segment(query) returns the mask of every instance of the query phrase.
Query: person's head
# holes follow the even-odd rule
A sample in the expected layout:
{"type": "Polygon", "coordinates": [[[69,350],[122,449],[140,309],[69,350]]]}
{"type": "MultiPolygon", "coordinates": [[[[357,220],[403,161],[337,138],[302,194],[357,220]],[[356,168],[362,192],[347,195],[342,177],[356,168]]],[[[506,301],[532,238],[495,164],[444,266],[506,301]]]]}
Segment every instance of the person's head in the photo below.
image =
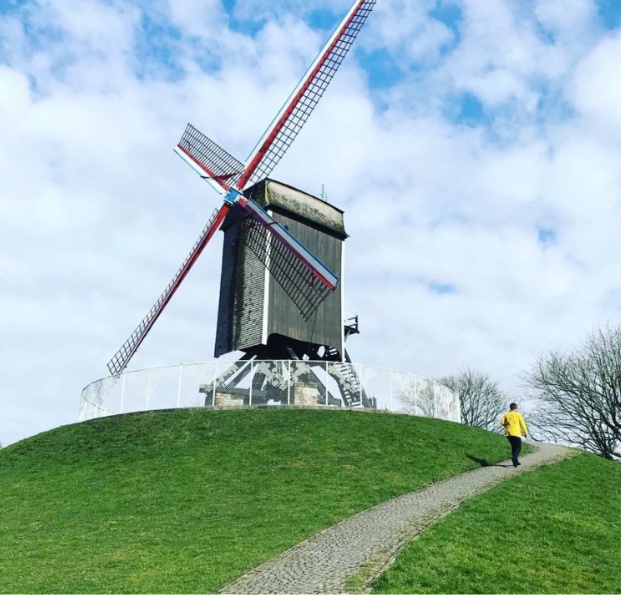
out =
{"type": "Polygon", "coordinates": [[[517,404],[515,403],[511,403],[510,406],[510,410],[515,411],[513,410],[517,410],[517,404]]]}

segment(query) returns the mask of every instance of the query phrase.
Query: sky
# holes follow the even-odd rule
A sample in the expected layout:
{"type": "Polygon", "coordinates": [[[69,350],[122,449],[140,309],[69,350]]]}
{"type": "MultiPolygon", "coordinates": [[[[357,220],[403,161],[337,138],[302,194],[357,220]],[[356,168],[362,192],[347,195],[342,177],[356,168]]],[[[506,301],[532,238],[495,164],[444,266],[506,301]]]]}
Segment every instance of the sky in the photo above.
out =
{"type": "MultiPolygon", "coordinates": [[[[330,202],[345,211],[346,230],[344,291],[346,312],[359,315],[360,334],[349,338],[346,348],[354,361],[438,378],[470,368],[488,374],[514,400],[526,396],[523,376],[541,354],[578,347],[592,328],[621,321],[621,68],[621,0],[379,0],[356,43],[315,112],[271,176],[319,197],[323,187],[330,202]]],[[[172,151],[189,121],[243,162],[350,5],[350,0],[0,0],[0,443],[6,445],[78,419],[81,388],[107,375],[106,363],[148,311],[187,254],[220,199],[172,151]]],[[[221,233],[211,242],[131,363],[130,369],[213,360],[222,242],[221,233]]]]}

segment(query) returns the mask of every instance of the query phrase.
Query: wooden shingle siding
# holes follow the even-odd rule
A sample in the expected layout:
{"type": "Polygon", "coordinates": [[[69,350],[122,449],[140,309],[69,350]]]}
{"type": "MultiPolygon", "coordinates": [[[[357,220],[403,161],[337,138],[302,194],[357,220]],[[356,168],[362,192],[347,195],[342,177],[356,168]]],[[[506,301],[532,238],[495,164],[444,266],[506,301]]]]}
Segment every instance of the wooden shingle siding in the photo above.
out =
{"type": "Polygon", "coordinates": [[[261,343],[263,327],[263,311],[265,287],[265,268],[259,260],[240,240],[243,220],[235,211],[228,217],[222,228],[225,234],[223,249],[220,295],[215,348],[215,357],[257,345],[261,343]]]}
{"type": "Polygon", "coordinates": [[[230,226],[225,232],[223,244],[222,265],[216,339],[214,353],[215,357],[234,351],[233,342],[234,309],[238,253],[239,231],[239,226],[230,226]]]}
{"type": "Polygon", "coordinates": [[[233,345],[235,351],[261,344],[263,327],[263,313],[265,289],[265,268],[261,261],[245,245],[241,245],[239,251],[239,264],[237,268],[236,295],[234,310],[234,328],[233,345]]]}
{"type": "MultiPolygon", "coordinates": [[[[320,305],[315,314],[305,321],[297,307],[277,283],[271,278],[269,288],[267,334],[277,333],[298,340],[323,345],[329,345],[337,348],[342,354],[342,325],[340,284],[320,305]]],[[[342,241],[329,234],[304,224],[289,216],[273,211],[272,216],[284,226],[288,227],[289,231],[331,269],[340,274],[341,266],[342,241]]]]}

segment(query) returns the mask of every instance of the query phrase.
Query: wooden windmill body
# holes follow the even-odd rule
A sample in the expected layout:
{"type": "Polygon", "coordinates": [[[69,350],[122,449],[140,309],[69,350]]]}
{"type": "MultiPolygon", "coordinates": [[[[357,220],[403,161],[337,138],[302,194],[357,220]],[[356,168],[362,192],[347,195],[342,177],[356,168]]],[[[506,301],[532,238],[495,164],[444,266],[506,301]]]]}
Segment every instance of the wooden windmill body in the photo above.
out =
{"type": "Polygon", "coordinates": [[[265,264],[265,259],[279,258],[274,252],[278,249],[269,234],[257,233],[253,221],[238,213],[232,213],[223,223],[224,238],[220,297],[215,352],[216,357],[235,351],[242,351],[249,357],[268,360],[287,359],[316,359],[320,356],[341,361],[345,360],[343,314],[343,242],[347,238],[342,211],[321,199],[274,180],[266,179],[246,190],[246,195],[262,206],[278,223],[287,229],[339,276],[340,281],[335,290],[329,293],[307,317],[291,298],[290,293],[299,291],[291,284],[288,292],[265,264]]]}

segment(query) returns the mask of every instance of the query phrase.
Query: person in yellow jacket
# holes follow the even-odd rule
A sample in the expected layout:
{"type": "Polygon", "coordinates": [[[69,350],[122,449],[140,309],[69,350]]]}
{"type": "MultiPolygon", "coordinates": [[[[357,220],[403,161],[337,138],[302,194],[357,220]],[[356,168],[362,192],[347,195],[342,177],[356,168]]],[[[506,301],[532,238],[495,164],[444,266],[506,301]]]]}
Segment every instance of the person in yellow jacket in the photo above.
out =
{"type": "Polygon", "coordinates": [[[503,416],[500,423],[505,428],[507,437],[511,445],[512,452],[511,456],[514,468],[521,464],[518,459],[522,447],[521,434],[528,438],[528,432],[525,421],[520,413],[517,412],[517,403],[510,403],[510,411],[503,416]]]}

